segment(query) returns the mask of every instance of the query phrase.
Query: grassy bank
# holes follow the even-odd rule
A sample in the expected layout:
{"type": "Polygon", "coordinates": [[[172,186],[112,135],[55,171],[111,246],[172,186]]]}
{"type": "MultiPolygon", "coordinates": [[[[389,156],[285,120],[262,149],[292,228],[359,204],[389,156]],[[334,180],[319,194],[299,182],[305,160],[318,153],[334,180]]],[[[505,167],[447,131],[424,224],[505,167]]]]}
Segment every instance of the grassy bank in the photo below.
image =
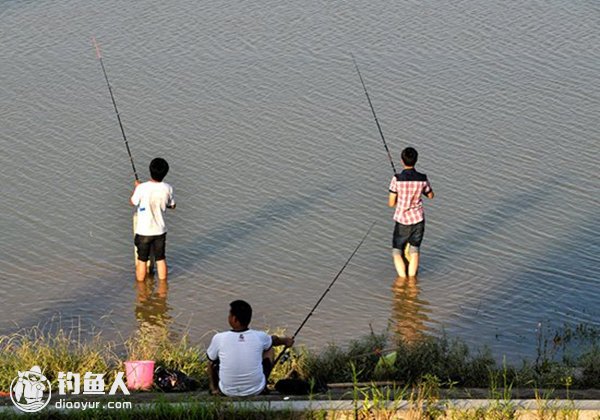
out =
{"type": "Polygon", "coordinates": [[[301,363],[304,376],[327,383],[336,382],[352,382],[354,373],[360,382],[389,380],[402,384],[413,386],[426,377],[436,377],[443,387],[465,387],[486,388],[497,385],[532,388],[577,389],[600,388],[600,347],[597,343],[591,344],[577,356],[558,357],[558,352],[543,352],[538,354],[531,360],[524,360],[517,367],[504,363],[498,364],[493,354],[487,349],[480,349],[473,351],[462,341],[445,336],[437,337],[427,337],[417,342],[408,344],[402,341],[390,342],[386,336],[371,335],[351,343],[346,349],[332,345],[319,354],[306,354],[301,363]],[[349,368],[352,364],[355,368],[355,373],[349,368]]]}
{"type": "MultiPolygon", "coordinates": [[[[575,336],[573,330],[570,337],[541,341],[536,356],[516,366],[496,363],[495,358],[489,350],[483,349],[472,350],[462,341],[445,336],[424,338],[410,344],[396,338],[372,333],[343,347],[331,345],[317,353],[294,349],[289,360],[278,365],[271,376],[274,381],[283,378],[291,371],[316,385],[343,382],[393,381],[400,386],[414,387],[426,380],[435,380],[438,387],[508,388],[513,387],[564,389],[600,388],[600,348],[597,334],[587,333],[587,345],[576,354],[567,351],[557,352],[552,346],[563,346],[575,336]]],[[[203,389],[207,389],[205,349],[190,344],[187,336],[174,339],[166,334],[161,338],[138,334],[120,343],[102,340],[100,336],[82,343],[76,333],[59,330],[49,334],[36,328],[0,337],[0,390],[7,391],[18,370],[26,370],[35,365],[40,366],[49,380],[56,386],[58,372],[107,372],[107,382],[111,383],[116,373],[123,370],[123,361],[133,359],[153,359],[159,365],[182,371],[199,380],[203,389]]]]}
{"type": "MultiPolygon", "coordinates": [[[[279,404],[283,401],[232,400],[206,396],[202,398],[188,397],[177,402],[169,402],[158,394],[151,403],[135,403],[128,408],[112,409],[108,408],[59,410],[47,408],[38,413],[28,414],[27,418],[42,419],[140,419],[144,420],[161,419],[306,419],[314,420],[336,419],[374,419],[481,420],[486,419],[553,420],[600,419],[600,407],[597,403],[590,407],[570,399],[556,400],[549,394],[536,394],[535,399],[522,401],[512,399],[509,392],[504,392],[493,398],[465,403],[440,396],[439,382],[431,377],[422,380],[413,388],[362,386],[356,382],[349,392],[353,398],[347,401],[319,400],[299,401],[302,405],[279,404]]],[[[1,418],[18,419],[23,418],[23,414],[15,411],[1,411],[1,418]]]]}

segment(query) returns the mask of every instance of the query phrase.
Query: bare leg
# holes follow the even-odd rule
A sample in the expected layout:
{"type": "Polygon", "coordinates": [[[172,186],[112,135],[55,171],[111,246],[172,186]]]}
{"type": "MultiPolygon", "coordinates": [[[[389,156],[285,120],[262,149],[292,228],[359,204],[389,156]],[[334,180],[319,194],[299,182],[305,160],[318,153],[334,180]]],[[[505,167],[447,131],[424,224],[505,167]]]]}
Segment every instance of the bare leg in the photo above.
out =
{"type": "Polygon", "coordinates": [[[150,294],[147,283],[144,281],[136,281],[136,293],[137,303],[141,304],[145,302],[148,298],[150,294]]]}
{"type": "Polygon", "coordinates": [[[147,271],[147,263],[144,261],[140,261],[141,260],[136,260],[136,280],[140,282],[142,282],[145,280],[147,271]]]}
{"type": "Polygon", "coordinates": [[[404,278],[406,277],[406,268],[402,255],[401,251],[395,248],[392,251],[394,264],[398,275],[399,277],[404,278]]]}
{"type": "Polygon", "coordinates": [[[409,263],[408,272],[409,277],[414,277],[417,275],[419,264],[419,259],[420,255],[417,253],[413,253],[412,255],[411,253],[411,258],[409,263]]]}
{"type": "Polygon", "coordinates": [[[157,289],[157,293],[158,297],[167,299],[168,287],[167,279],[166,278],[164,279],[159,279],[159,281],[157,289]]]}
{"type": "Polygon", "coordinates": [[[159,280],[166,280],[167,278],[168,270],[167,266],[166,259],[156,261],[156,268],[159,280]]]}
{"type": "Polygon", "coordinates": [[[403,251],[403,255],[406,262],[409,263],[410,263],[412,256],[411,251],[410,253],[411,248],[409,247],[411,247],[409,243],[407,243],[403,251]]]}

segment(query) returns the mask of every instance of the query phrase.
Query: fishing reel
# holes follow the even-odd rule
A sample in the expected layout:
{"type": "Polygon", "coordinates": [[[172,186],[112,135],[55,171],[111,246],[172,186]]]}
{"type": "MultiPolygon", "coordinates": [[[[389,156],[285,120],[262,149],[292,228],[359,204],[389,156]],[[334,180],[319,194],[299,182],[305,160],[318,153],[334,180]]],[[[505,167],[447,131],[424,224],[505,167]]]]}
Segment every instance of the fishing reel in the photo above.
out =
{"type": "Polygon", "coordinates": [[[290,359],[290,355],[288,351],[285,351],[280,358],[281,362],[284,363],[290,359]]]}

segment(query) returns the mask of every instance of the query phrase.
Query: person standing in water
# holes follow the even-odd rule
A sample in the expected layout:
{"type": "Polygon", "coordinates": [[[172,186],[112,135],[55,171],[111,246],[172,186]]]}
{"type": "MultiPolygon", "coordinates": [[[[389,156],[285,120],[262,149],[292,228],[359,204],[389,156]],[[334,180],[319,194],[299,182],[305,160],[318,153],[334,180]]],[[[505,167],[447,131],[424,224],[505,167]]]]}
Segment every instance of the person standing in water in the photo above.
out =
{"type": "Polygon", "coordinates": [[[392,248],[393,260],[398,276],[402,278],[407,276],[412,277],[416,276],[418,270],[420,246],[424,233],[425,224],[422,195],[432,199],[434,194],[426,175],[416,171],[415,167],[418,157],[417,151],[411,147],[406,147],[401,154],[404,170],[393,176],[389,188],[388,205],[395,208],[394,216],[395,226],[393,235],[392,248]],[[407,269],[402,253],[408,245],[409,264],[407,269]]]}
{"type": "Polygon", "coordinates": [[[176,205],[172,187],[163,181],[169,170],[169,166],[166,160],[162,158],[154,158],[149,165],[151,180],[143,183],[137,180],[135,182],[135,189],[130,199],[130,203],[137,207],[137,219],[134,242],[137,249],[136,272],[136,281],[145,281],[149,256],[154,255],[159,280],[166,280],[168,272],[165,253],[167,232],[164,214],[167,208],[174,209],[176,205]]]}

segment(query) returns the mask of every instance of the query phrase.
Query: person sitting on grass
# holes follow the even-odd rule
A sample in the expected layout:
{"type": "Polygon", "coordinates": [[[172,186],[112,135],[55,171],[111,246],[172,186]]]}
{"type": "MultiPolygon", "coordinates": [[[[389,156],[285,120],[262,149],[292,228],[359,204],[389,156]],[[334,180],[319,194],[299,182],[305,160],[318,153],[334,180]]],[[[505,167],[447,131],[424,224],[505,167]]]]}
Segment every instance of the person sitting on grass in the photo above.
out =
{"type": "Polygon", "coordinates": [[[274,353],[273,346],[282,346],[291,347],[294,343],[294,338],[288,337],[270,336],[264,332],[255,330],[249,328],[252,315],[252,308],[248,303],[242,300],[236,300],[230,303],[228,322],[232,329],[229,331],[217,333],[212,339],[207,351],[209,361],[207,369],[208,373],[210,390],[213,395],[240,396],[258,395],[266,391],[267,380],[273,367],[274,353]]]}

